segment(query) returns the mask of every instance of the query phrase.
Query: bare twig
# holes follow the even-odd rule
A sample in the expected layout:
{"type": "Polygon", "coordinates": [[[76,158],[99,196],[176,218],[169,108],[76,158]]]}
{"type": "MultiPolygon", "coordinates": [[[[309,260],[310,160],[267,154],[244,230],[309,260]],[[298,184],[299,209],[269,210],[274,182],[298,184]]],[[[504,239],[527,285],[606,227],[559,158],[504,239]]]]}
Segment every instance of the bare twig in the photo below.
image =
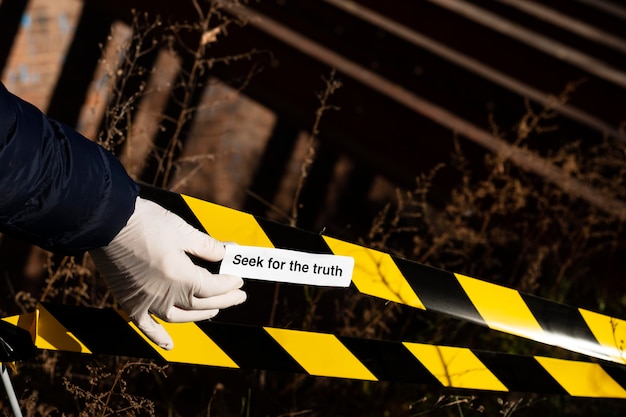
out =
{"type": "Polygon", "coordinates": [[[328,79],[322,77],[325,83],[325,87],[324,91],[318,94],[319,105],[316,111],[314,123],[309,136],[308,141],[307,153],[300,169],[300,175],[292,201],[290,225],[295,227],[297,223],[300,206],[300,199],[303,188],[305,184],[311,167],[315,160],[318,143],[319,126],[323,115],[327,110],[334,110],[339,109],[335,106],[328,104],[329,99],[341,86],[341,82],[335,78],[336,70],[333,68],[328,79]]]}

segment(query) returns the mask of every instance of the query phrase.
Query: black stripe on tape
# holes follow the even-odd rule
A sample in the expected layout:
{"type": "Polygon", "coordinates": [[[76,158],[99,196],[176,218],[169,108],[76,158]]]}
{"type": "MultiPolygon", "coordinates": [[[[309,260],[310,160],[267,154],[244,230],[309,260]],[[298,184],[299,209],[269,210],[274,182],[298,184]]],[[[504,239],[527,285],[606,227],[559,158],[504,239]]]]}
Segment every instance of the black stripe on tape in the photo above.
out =
{"type": "Polygon", "coordinates": [[[534,357],[481,351],[472,351],[481,361],[510,391],[525,392],[531,392],[547,394],[559,394],[566,395],[567,393],[563,387],[540,365],[534,357]]]}
{"type": "Polygon", "coordinates": [[[601,366],[606,373],[617,383],[623,388],[626,389],[626,366],[620,366],[607,363],[601,363],[601,366]]]}
{"type": "Polygon", "coordinates": [[[284,225],[272,221],[254,216],[258,223],[275,247],[285,249],[290,249],[313,253],[328,254],[333,253],[321,235],[284,225]]]}
{"type": "Polygon", "coordinates": [[[392,257],[392,258],[407,281],[413,289],[427,310],[449,314],[453,314],[456,316],[475,323],[486,325],[484,320],[475,307],[453,273],[400,258],[392,257]]]}
{"type": "Polygon", "coordinates": [[[577,340],[577,343],[590,343],[599,347],[599,343],[591,331],[578,309],[567,305],[560,304],[535,296],[521,293],[522,298],[544,331],[577,340]]]}
{"type": "Polygon", "coordinates": [[[428,385],[442,386],[439,380],[430,373],[402,343],[388,341],[361,339],[349,337],[339,337],[340,341],[380,380],[409,383],[430,384],[428,385]]]}
{"type": "Polygon", "coordinates": [[[297,373],[307,373],[301,365],[297,362],[261,327],[257,327],[210,321],[204,321],[196,323],[236,364],[242,368],[264,369],[297,373]]]}
{"type": "Polygon", "coordinates": [[[206,232],[206,230],[180,194],[154,187],[142,184],[140,187],[140,197],[154,202],[179,216],[189,224],[201,231],[206,232]]]}
{"type": "Polygon", "coordinates": [[[43,307],[58,321],[93,353],[111,355],[144,358],[162,361],[162,357],[113,309],[103,309],[84,307],[79,307],[60,304],[42,303],[43,307]]]}
{"type": "Polygon", "coordinates": [[[36,355],[36,348],[29,332],[22,328],[6,322],[0,319],[0,362],[5,362],[20,361],[30,359],[36,355]]]}

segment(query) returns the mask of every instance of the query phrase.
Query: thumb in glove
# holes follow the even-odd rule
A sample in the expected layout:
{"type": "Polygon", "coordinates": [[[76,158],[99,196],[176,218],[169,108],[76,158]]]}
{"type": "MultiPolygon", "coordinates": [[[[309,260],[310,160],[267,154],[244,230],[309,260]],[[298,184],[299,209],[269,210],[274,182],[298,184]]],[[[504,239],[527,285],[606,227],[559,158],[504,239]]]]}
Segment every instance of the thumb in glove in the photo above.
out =
{"type": "Polygon", "coordinates": [[[165,349],[173,349],[173,341],[164,328],[151,317],[150,312],[166,322],[189,322],[209,319],[215,316],[219,310],[242,303],[246,300],[246,293],[240,289],[244,283],[241,277],[224,274],[212,274],[207,270],[194,264],[187,253],[209,261],[220,261],[225,253],[224,244],[197,230],[175,214],[153,202],[137,197],[135,209],[127,224],[108,245],[89,252],[97,268],[107,285],[122,307],[141,331],[156,344],[165,349]]]}

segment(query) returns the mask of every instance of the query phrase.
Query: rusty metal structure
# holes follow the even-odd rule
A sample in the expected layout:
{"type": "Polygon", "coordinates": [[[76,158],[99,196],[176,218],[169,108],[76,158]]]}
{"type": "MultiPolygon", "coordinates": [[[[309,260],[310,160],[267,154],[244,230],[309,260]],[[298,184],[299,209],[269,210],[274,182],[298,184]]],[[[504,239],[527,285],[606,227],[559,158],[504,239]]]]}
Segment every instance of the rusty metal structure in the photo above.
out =
{"type": "MultiPolygon", "coordinates": [[[[271,51],[271,62],[250,80],[243,93],[274,112],[276,121],[250,189],[257,196],[270,203],[278,191],[280,176],[289,160],[298,131],[310,129],[317,105],[314,92],[320,90],[320,78],[334,68],[343,85],[332,101],[342,111],[325,113],[321,127],[320,146],[303,195],[302,227],[313,227],[333,174],[334,167],[340,155],[346,155],[352,163],[338,206],[351,215],[358,212],[376,176],[382,176],[395,185],[411,187],[415,177],[448,158],[458,138],[470,160],[480,161],[486,152],[503,155],[522,169],[622,218],[625,206],[621,202],[598,194],[593,188],[574,179],[542,158],[540,150],[561,145],[565,141],[625,140],[623,103],[626,96],[626,9],[620,3],[607,0],[577,0],[549,2],[502,0],[436,0],[389,2],[332,0],[280,1],[268,0],[235,5],[224,0],[224,10],[248,23],[226,35],[209,50],[215,54],[256,49],[271,51]],[[552,121],[559,131],[544,135],[535,152],[511,145],[512,140],[494,131],[494,121],[513,137],[521,116],[530,108],[550,108],[557,114],[552,121]],[[566,101],[558,99],[574,85],[566,101]]],[[[131,21],[131,11],[145,11],[168,20],[186,21],[198,16],[193,2],[85,0],[71,45],[64,60],[46,113],[69,124],[75,124],[112,23],[131,21]]],[[[0,4],[0,68],[5,65],[27,3],[23,0],[3,0],[0,4]]],[[[246,73],[235,65],[214,68],[210,75],[228,82],[246,73]]],[[[258,200],[250,197],[242,208],[255,212],[264,211],[258,200]]],[[[154,142],[165,141],[169,133],[166,129],[155,136],[154,142]]],[[[155,175],[148,166],[141,179],[147,180],[155,175]]],[[[144,57],[146,66],[156,58],[156,53],[144,57]]]]}

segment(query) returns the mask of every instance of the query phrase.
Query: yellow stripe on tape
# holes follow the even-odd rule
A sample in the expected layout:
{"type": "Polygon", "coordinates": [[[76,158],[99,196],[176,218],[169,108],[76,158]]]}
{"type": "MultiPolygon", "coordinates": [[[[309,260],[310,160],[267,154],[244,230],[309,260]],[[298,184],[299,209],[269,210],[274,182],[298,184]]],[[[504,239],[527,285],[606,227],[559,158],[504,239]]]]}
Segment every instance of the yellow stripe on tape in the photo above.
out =
{"type": "Polygon", "coordinates": [[[181,195],[189,207],[198,219],[209,235],[219,240],[228,242],[229,241],[244,245],[268,247],[275,247],[260,226],[253,215],[208,202],[188,196],[181,195]]]}
{"type": "Polygon", "coordinates": [[[333,334],[313,333],[302,331],[266,327],[265,330],[311,375],[369,380],[376,381],[377,379],[333,334]]]}
{"type": "Polygon", "coordinates": [[[592,363],[568,361],[561,359],[542,357],[535,358],[557,382],[572,396],[607,398],[626,398],[626,391],[614,380],[613,380],[599,364],[592,363]]]}
{"type": "Polygon", "coordinates": [[[165,350],[156,345],[141,332],[132,321],[128,322],[131,327],[166,360],[170,362],[184,363],[198,365],[205,365],[232,368],[238,368],[237,364],[211,339],[194,323],[169,323],[155,317],[158,322],[163,325],[165,329],[172,338],[174,344],[174,348],[170,350],[165,350]]]}
{"type": "Polygon", "coordinates": [[[626,363],[626,321],[583,309],[578,309],[593,334],[603,348],[605,348],[604,353],[612,360],[616,362],[626,363]]]}
{"type": "Polygon", "coordinates": [[[325,241],[335,255],[347,256],[355,258],[355,267],[353,273],[352,281],[360,292],[395,302],[404,304],[425,310],[424,305],[398,268],[389,254],[360,246],[329,237],[324,236],[325,241]]]}
{"type": "Polygon", "coordinates": [[[2,321],[6,322],[29,332],[31,336],[31,339],[36,340],[37,325],[38,311],[33,311],[33,312],[2,318],[2,321]]]}
{"type": "Polygon", "coordinates": [[[518,291],[486,282],[459,274],[455,274],[457,279],[481,316],[485,321],[489,328],[541,341],[545,338],[544,332],[518,291]]]}
{"type": "Polygon", "coordinates": [[[450,387],[474,389],[502,391],[508,391],[507,387],[477,358],[471,350],[464,348],[429,345],[416,343],[404,342],[406,348],[446,387],[450,387]]]}
{"type": "MultiPolygon", "coordinates": [[[[17,327],[21,327],[25,330],[30,330],[28,325],[27,327],[20,325],[20,321],[22,318],[22,322],[24,322],[23,317],[30,315],[34,315],[34,313],[26,313],[26,314],[11,316],[3,318],[1,319],[4,321],[17,327]]],[[[31,320],[33,319],[31,316],[31,320]]]]}
{"type": "Polygon", "coordinates": [[[86,353],[92,353],[86,346],[50,314],[43,306],[39,305],[35,312],[36,316],[35,342],[35,346],[40,349],[45,349],[66,351],[86,353]]]}

